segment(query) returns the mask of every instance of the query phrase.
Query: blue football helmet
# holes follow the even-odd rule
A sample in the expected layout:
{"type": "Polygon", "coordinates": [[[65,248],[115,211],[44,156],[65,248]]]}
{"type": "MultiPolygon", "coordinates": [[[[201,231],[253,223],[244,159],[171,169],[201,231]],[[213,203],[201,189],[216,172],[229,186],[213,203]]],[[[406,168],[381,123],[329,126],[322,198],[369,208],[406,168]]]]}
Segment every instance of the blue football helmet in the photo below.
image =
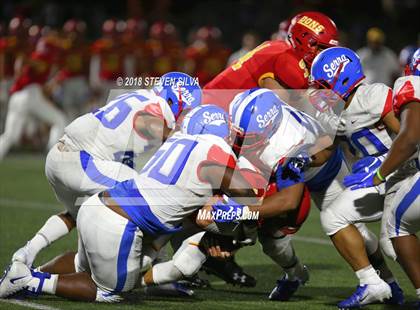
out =
{"type": "Polygon", "coordinates": [[[201,105],[193,109],[186,114],[182,122],[181,128],[181,132],[192,135],[207,134],[211,134],[226,139],[229,134],[228,115],[226,111],[219,107],[211,104],[207,104],[205,105],[201,105]]]}
{"type": "Polygon", "coordinates": [[[153,88],[154,93],[166,100],[170,105],[176,120],[180,116],[183,110],[187,109],[191,109],[197,106],[201,103],[202,92],[197,79],[194,78],[185,73],[179,72],[170,72],[163,75],[160,79],[160,83],[153,88]]]}
{"type": "Polygon", "coordinates": [[[406,67],[405,71],[405,75],[411,75],[420,76],[420,48],[418,48],[414,53],[406,67]]]}
{"type": "Polygon", "coordinates": [[[235,151],[244,150],[259,147],[267,142],[279,127],[282,117],[282,106],[285,103],[271,90],[263,88],[254,88],[237,95],[233,100],[230,105],[229,111],[231,124],[231,138],[235,151]]]}
{"type": "Polygon", "coordinates": [[[355,52],[350,49],[342,47],[332,47],[325,50],[318,54],[313,63],[311,69],[311,86],[322,89],[331,89],[336,94],[345,100],[348,98],[354,88],[365,78],[359,56],[355,52]]]}

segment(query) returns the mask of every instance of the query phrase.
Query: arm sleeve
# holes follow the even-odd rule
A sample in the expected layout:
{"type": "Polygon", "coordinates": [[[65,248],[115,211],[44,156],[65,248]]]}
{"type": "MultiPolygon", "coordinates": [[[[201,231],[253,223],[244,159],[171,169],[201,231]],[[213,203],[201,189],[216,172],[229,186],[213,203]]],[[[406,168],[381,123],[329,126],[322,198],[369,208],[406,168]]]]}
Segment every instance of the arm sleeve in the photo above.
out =
{"type": "Polygon", "coordinates": [[[420,77],[409,76],[398,79],[395,83],[394,89],[393,108],[396,115],[399,115],[402,107],[406,104],[412,102],[420,102],[420,77]]]}

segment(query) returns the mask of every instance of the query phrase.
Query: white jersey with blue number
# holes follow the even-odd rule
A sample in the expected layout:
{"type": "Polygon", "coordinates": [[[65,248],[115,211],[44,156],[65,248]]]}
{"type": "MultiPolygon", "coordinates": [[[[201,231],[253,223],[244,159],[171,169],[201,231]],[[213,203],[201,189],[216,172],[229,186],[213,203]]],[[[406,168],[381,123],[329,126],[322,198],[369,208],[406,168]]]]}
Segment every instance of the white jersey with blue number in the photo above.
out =
{"type": "Polygon", "coordinates": [[[380,119],[392,110],[392,90],[384,84],[376,83],[374,84],[363,84],[358,87],[348,107],[341,113],[341,123],[339,127],[339,134],[346,136],[352,150],[356,156],[360,158],[371,155],[376,156],[383,155],[387,153],[392,143],[392,139],[390,134],[380,119]]]}
{"type": "Polygon", "coordinates": [[[261,161],[272,170],[275,169],[280,160],[297,155],[300,150],[304,149],[307,151],[325,131],[324,131],[319,122],[307,114],[292,107],[286,104],[282,104],[282,112],[281,123],[278,129],[269,140],[269,143],[260,156],[261,161]]]}
{"type": "Polygon", "coordinates": [[[230,146],[221,138],[211,135],[201,135],[193,136],[177,132],[165,142],[143,168],[138,177],[134,179],[137,188],[149,206],[151,211],[158,219],[161,223],[170,228],[179,225],[185,217],[204,205],[213,194],[212,186],[204,180],[200,180],[199,173],[200,167],[207,162],[217,163],[218,165],[227,166],[229,162],[236,162],[236,158],[230,146]]]}
{"type": "Polygon", "coordinates": [[[86,114],[78,118],[65,128],[65,134],[71,141],[78,150],[84,150],[94,157],[102,160],[119,161],[123,161],[126,156],[133,158],[142,153],[149,147],[157,144],[161,144],[161,141],[152,141],[143,136],[135,130],[133,126],[138,113],[150,109],[154,115],[158,115],[163,118],[169,128],[173,128],[175,124],[175,119],[168,104],[161,98],[146,90],[141,90],[121,95],[103,107],[91,113],[86,114]]]}

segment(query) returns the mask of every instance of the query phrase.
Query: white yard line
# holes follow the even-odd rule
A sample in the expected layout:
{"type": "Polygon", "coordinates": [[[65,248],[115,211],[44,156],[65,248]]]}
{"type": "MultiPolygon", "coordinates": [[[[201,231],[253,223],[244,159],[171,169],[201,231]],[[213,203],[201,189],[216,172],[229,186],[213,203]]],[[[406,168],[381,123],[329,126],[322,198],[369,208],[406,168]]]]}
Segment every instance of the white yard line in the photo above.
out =
{"type": "Polygon", "coordinates": [[[60,308],[53,307],[45,305],[21,300],[13,299],[0,299],[0,302],[12,304],[16,305],[33,309],[46,310],[60,310],[60,308]]]}
{"type": "Polygon", "coordinates": [[[313,237],[305,237],[297,235],[295,236],[293,236],[292,239],[293,240],[309,243],[313,243],[323,245],[333,246],[332,242],[330,240],[326,239],[319,238],[313,237]]]}
{"type": "Polygon", "coordinates": [[[21,200],[10,198],[0,198],[0,206],[8,207],[12,207],[31,208],[41,210],[58,210],[64,208],[57,203],[45,203],[34,201],[21,200]]]}

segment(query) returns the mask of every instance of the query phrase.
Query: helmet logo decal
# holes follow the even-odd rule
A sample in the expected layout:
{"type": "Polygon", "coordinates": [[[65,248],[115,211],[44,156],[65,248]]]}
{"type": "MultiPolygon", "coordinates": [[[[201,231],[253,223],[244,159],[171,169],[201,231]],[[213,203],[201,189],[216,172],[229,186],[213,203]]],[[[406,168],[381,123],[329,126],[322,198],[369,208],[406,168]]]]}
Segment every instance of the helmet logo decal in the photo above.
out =
{"type": "Polygon", "coordinates": [[[207,111],[203,113],[204,122],[205,124],[219,126],[223,124],[227,123],[224,114],[220,112],[211,113],[207,111]]]}
{"type": "Polygon", "coordinates": [[[348,63],[350,63],[350,59],[343,54],[343,55],[336,57],[332,62],[328,64],[324,64],[323,69],[324,71],[327,75],[330,78],[334,77],[337,73],[338,69],[340,69],[341,66],[341,72],[344,72],[345,68],[348,63]]]}
{"type": "Polygon", "coordinates": [[[259,128],[264,128],[268,126],[269,124],[273,122],[276,117],[279,113],[280,112],[277,106],[275,105],[273,105],[264,115],[258,114],[256,118],[259,128]]]}
{"type": "Polygon", "coordinates": [[[171,87],[174,92],[175,93],[179,94],[179,100],[184,102],[188,105],[192,105],[191,104],[195,99],[194,97],[188,89],[183,86],[184,84],[180,81],[178,81],[178,82],[172,85],[171,87]]]}
{"type": "Polygon", "coordinates": [[[302,25],[309,29],[317,34],[320,34],[323,30],[324,32],[325,27],[321,24],[315,20],[307,16],[303,16],[303,17],[299,19],[297,23],[302,25]]]}

